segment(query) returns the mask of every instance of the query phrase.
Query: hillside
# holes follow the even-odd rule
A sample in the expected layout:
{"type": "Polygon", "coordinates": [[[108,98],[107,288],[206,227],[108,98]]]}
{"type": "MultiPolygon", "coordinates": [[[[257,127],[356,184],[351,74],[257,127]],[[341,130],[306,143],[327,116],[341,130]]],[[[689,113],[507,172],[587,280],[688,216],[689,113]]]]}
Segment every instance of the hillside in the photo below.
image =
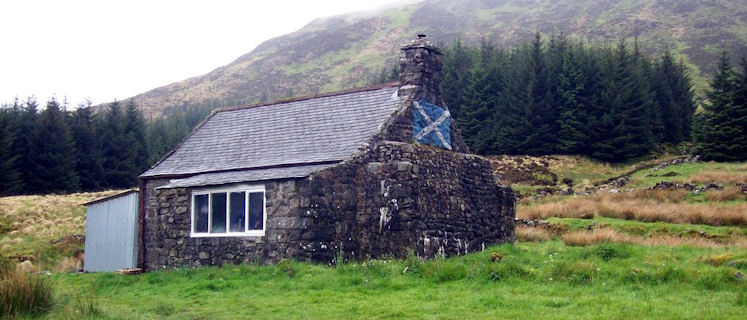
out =
{"type": "Polygon", "coordinates": [[[488,39],[505,46],[510,46],[530,39],[530,35],[537,30],[546,34],[566,34],[578,39],[586,39],[596,42],[610,42],[637,36],[648,50],[661,50],[666,44],[692,68],[696,83],[702,87],[704,77],[713,69],[716,55],[723,47],[739,55],[747,54],[747,3],[735,0],[706,1],[702,0],[471,0],[462,1],[428,0],[366,13],[357,13],[316,20],[296,32],[269,40],[234,61],[207,74],[158,88],[133,97],[147,113],[159,114],[168,108],[199,105],[219,106],[240,104],[331,91],[364,85],[372,74],[395,63],[397,48],[420,32],[426,33],[433,42],[447,43],[457,38],[472,42],[488,39]]]}

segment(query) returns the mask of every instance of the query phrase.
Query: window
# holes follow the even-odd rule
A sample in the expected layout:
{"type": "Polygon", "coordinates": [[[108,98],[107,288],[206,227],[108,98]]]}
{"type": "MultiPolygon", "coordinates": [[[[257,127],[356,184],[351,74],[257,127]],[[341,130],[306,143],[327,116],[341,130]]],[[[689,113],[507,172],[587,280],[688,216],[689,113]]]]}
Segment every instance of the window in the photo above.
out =
{"type": "Polygon", "coordinates": [[[265,186],[236,186],[238,187],[226,188],[203,189],[192,191],[192,201],[191,236],[196,237],[247,236],[263,236],[265,231],[266,216],[265,203],[265,186]]]}

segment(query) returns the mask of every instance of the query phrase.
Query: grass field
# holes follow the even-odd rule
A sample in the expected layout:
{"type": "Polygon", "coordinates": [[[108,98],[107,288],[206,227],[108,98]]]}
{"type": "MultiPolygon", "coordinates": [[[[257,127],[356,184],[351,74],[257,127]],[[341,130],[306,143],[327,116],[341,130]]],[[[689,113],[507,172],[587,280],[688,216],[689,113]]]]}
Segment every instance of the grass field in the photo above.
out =
{"type": "MultiPolygon", "coordinates": [[[[735,184],[747,181],[747,164],[686,163],[655,171],[646,168],[633,174],[628,184],[614,194],[605,189],[586,195],[526,197],[518,204],[517,216],[527,219],[543,219],[547,224],[517,227],[517,242],[464,256],[424,261],[417,259],[352,262],[337,266],[317,265],[285,260],[277,265],[248,265],[165,270],[130,276],[109,273],[81,274],[62,272],[82,243],[63,245],[57,240],[83,232],[83,208],[76,205],[111,193],[60,196],[0,198],[0,257],[7,259],[30,258],[38,270],[58,271],[47,276],[54,288],[54,304],[45,314],[20,318],[67,319],[508,319],[743,319],[747,311],[747,198],[735,184]],[[649,191],[645,189],[662,180],[701,185],[713,182],[723,185],[725,190],[696,193],[684,190],[649,191]]],[[[541,175],[582,180],[587,188],[651,162],[611,166],[576,157],[548,157],[541,175]]],[[[514,188],[531,191],[538,186],[516,184],[514,188]]]]}
{"type": "Polygon", "coordinates": [[[575,247],[554,240],[537,243],[520,243],[490,248],[485,251],[461,257],[420,262],[416,257],[403,261],[372,261],[332,267],[292,262],[289,266],[258,266],[248,265],[213,268],[167,270],[134,276],[107,274],[55,274],[60,302],[47,317],[54,319],[86,314],[105,319],[205,319],[210,318],[233,319],[341,319],[360,318],[383,319],[484,319],[507,318],[574,319],[580,318],[597,319],[687,318],[692,319],[740,319],[747,308],[747,293],[744,282],[735,277],[738,272],[747,273],[747,252],[733,248],[653,247],[612,243],[575,247]],[[491,261],[491,256],[502,257],[500,261],[491,261]]]}

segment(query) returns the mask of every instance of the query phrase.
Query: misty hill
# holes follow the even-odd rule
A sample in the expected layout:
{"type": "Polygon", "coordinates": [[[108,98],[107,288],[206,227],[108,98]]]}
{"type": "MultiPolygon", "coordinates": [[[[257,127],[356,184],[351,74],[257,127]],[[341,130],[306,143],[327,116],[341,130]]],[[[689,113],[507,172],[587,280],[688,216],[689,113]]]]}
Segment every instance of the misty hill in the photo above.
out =
{"type": "Polygon", "coordinates": [[[573,38],[599,43],[611,43],[621,39],[637,37],[646,49],[656,52],[668,46],[690,66],[697,85],[704,86],[703,80],[714,68],[719,51],[725,49],[739,56],[747,54],[747,3],[739,0],[502,0],[429,0],[421,2],[410,3],[366,13],[356,13],[315,20],[296,32],[269,40],[234,61],[207,74],[158,88],[133,97],[146,113],[158,114],[170,108],[189,106],[220,106],[242,104],[331,91],[360,86],[370,82],[376,72],[396,63],[398,47],[419,33],[426,33],[433,42],[448,43],[456,39],[472,42],[488,40],[504,46],[512,46],[530,40],[535,30],[550,35],[563,33],[573,38]]]}

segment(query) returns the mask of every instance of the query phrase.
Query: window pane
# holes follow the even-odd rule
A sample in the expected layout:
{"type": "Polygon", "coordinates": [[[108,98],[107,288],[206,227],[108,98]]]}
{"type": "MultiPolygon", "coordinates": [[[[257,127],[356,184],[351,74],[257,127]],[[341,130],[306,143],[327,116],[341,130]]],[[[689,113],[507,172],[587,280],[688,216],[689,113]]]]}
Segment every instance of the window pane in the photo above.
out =
{"type": "Polygon", "coordinates": [[[263,230],[264,200],[264,193],[260,192],[258,193],[250,193],[249,208],[249,230],[263,230]]]}
{"type": "Polygon", "coordinates": [[[214,193],[212,195],[211,210],[212,208],[211,225],[211,233],[226,233],[226,193],[214,193]]]}
{"type": "Polygon", "coordinates": [[[230,232],[245,232],[245,192],[231,192],[230,195],[230,232]]]}
{"type": "Polygon", "coordinates": [[[196,195],[194,198],[194,232],[199,233],[204,233],[208,232],[208,195],[196,195]]]}

